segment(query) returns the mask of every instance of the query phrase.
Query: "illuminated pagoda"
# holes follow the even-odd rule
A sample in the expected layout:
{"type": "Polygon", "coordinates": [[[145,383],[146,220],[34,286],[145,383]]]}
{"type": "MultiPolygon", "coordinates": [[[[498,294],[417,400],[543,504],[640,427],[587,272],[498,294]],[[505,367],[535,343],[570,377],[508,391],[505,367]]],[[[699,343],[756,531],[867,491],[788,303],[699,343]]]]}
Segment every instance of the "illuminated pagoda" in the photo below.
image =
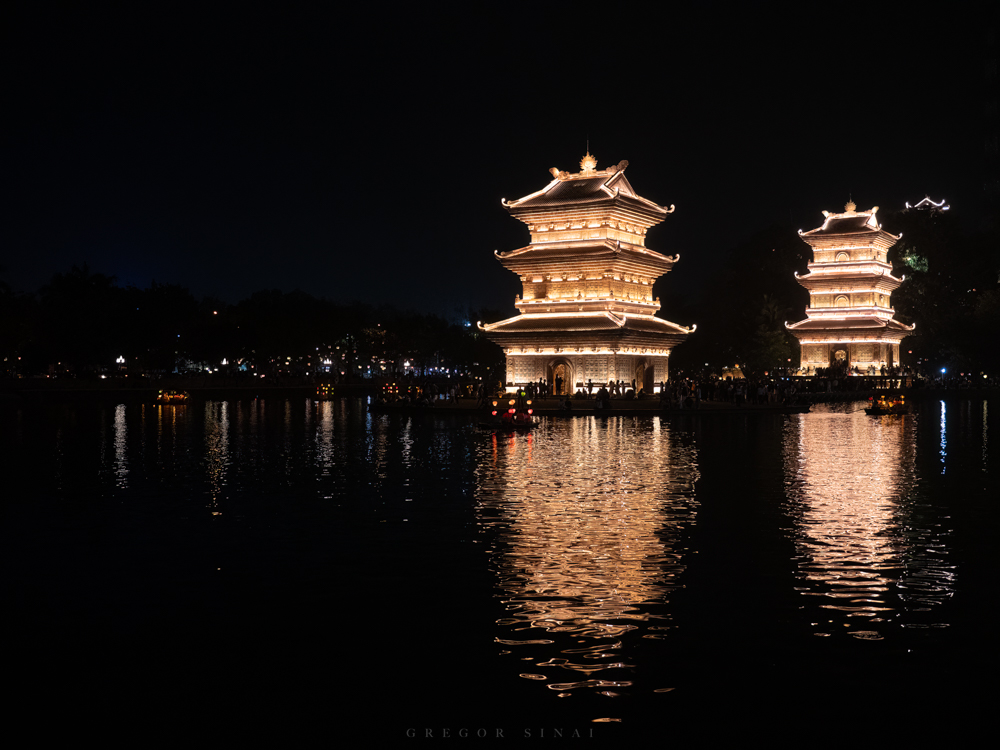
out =
{"type": "Polygon", "coordinates": [[[645,248],[646,230],[664,220],[675,208],[664,208],[637,195],[624,175],[628,161],[597,171],[595,158],[588,153],[581,162],[581,171],[574,175],[551,168],[552,181],[539,191],[503,205],[516,218],[528,225],[531,239],[529,246],[496,255],[502,264],[521,278],[523,294],[514,301],[520,313],[504,321],[480,326],[486,336],[503,348],[506,355],[506,384],[510,388],[541,380],[569,395],[592,381],[596,388],[611,381],[635,382],[648,394],[667,378],[669,353],[694,330],[654,316],[661,304],[651,295],[655,279],[670,271],[680,255],[669,257],[645,248]]]}
{"type": "Polygon", "coordinates": [[[849,201],[843,214],[824,211],[825,221],[821,227],[799,234],[813,249],[813,262],[808,264],[809,273],[803,276],[795,275],[799,282],[811,294],[805,320],[785,326],[801,343],[801,365],[804,369],[840,365],[865,371],[899,363],[899,343],[915,328],[895,321],[889,297],[904,279],[893,277],[886,252],[900,238],[883,230],[876,220],[877,206],[868,211],[856,211],[856,205],[849,201]]]}

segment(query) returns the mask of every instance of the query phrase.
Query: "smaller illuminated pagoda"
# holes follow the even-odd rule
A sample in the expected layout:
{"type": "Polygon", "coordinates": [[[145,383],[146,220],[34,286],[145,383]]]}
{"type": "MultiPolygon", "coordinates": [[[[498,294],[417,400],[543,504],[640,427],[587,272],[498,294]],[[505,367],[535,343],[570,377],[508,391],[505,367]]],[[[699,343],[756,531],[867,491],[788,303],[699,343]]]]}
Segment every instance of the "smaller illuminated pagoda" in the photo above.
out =
{"type": "Polygon", "coordinates": [[[532,241],[526,247],[496,254],[502,264],[521,278],[523,293],[515,299],[518,316],[480,327],[487,337],[502,347],[506,355],[506,385],[512,388],[541,380],[568,395],[592,382],[597,387],[610,381],[622,381],[650,393],[668,378],[669,353],[694,330],[654,316],[660,302],[651,295],[654,280],[671,270],[679,255],[669,257],[645,248],[645,233],[673,211],[639,196],[624,175],[628,161],[597,171],[595,159],[588,153],[581,162],[581,172],[573,174],[552,168],[552,181],[539,191],[503,205],[516,218],[527,224],[532,241]]]}
{"type": "Polygon", "coordinates": [[[801,343],[801,366],[805,368],[828,367],[841,364],[865,372],[871,367],[899,364],[899,342],[915,328],[895,320],[889,297],[904,279],[893,277],[886,253],[899,238],[883,230],[876,220],[877,206],[868,211],[857,211],[854,203],[848,202],[843,213],[823,212],[825,220],[822,226],[799,235],[813,249],[813,262],[808,264],[809,273],[803,276],[795,275],[801,285],[810,292],[810,301],[805,320],[785,326],[801,343]]]}

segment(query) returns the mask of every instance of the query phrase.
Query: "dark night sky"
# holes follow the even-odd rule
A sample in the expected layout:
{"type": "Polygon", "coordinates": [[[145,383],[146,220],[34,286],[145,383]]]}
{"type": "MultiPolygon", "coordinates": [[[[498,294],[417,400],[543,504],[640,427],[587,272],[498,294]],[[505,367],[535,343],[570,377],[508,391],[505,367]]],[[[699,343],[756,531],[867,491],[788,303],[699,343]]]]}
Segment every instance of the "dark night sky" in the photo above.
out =
{"type": "Polygon", "coordinates": [[[166,4],[47,6],[24,4],[2,11],[3,93],[1,277],[17,291],[32,291],[76,263],[144,288],[153,278],[234,302],[262,288],[299,289],[326,298],[384,302],[445,314],[467,304],[510,311],[519,284],[492,256],[527,243],[527,230],[499,205],[545,186],[550,166],[576,172],[588,138],[599,169],[627,158],[631,183],[643,196],[677,210],[648,236],[652,249],[683,256],[664,287],[664,315],[671,317],[671,297],[708,293],[711,273],[741,239],[778,221],[809,230],[852,197],[860,208],[894,209],[925,196],[945,197],[973,226],[982,210],[984,18],[928,14],[830,6],[825,14],[778,14],[774,5],[735,17],[719,3],[699,12],[677,12],[670,3],[653,12],[586,13],[571,3],[541,14],[525,4],[466,5],[451,13],[422,5],[405,14],[369,3],[370,10],[198,9],[166,4]]]}

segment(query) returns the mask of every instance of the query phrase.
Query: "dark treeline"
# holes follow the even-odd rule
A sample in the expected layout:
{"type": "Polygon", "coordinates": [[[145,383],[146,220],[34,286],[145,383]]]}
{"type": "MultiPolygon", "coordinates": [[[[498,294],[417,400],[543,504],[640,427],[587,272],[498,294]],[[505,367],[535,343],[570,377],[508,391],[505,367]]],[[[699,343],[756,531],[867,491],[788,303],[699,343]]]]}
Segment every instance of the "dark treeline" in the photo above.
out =
{"type": "MultiPolygon", "coordinates": [[[[82,267],[58,274],[34,294],[15,294],[0,281],[0,353],[5,377],[48,375],[82,377],[111,372],[164,373],[215,370],[263,375],[329,372],[333,379],[388,376],[407,370],[423,376],[447,372],[492,377],[503,376],[502,350],[477,333],[476,320],[493,321],[506,317],[500,310],[458,310],[454,320],[381,306],[318,299],[303,292],[260,291],[234,305],[210,298],[199,300],[180,285],[152,283],[148,288],[118,287],[114,278],[82,267]]],[[[908,211],[878,213],[885,229],[903,237],[889,253],[894,275],[906,278],[891,299],[898,319],[917,328],[901,346],[901,364],[929,375],[945,370],[995,374],[1000,370],[1000,350],[995,344],[1000,324],[1000,247],[996,231],[964,233],[952,212],[908,211]]],[[[810,298],[793,275],[806,273],[811,250],[789,226],[772,226],[751,236],[727,256],[710,288],[702,289],[688,309],[676,309],[666,294],[664,316],[685,323],[696,322],[699,328],[671,357],[672,372],[717,372],[737,364],[752,377],[799,366],[798,342],[785,330],[785,323],[803,319],[810,298]]]]}
{"type": "Polygon", "coordinates": [[[405,369],[416,376],[443,373],[487,376],[503,361],[502,351],[479,335],[476,319],[495,319],[500,313],[468,310],[458,313],[459,321],[359,303],[338,303],[300,292],[260,291],[233,305],[211,298],[199,300],[181,285],[153,283],[146,289],[117,286],[114,277],[92,272],[86,266],[57,274],[37,293],[17,295],[0,283],[0,345],[6,377],[34,376],[89,377],[121,372],[155,374],[213,371],[262,375],[302,375],[325,372],[335,380],[398,375],[405,369]]]}
{"type": "MultiPolygon", "coordinates": [[[[1000,243],[995,230],[964,233],[954,213],[910,209],[892,213],[882,210],[876,215],[886,230],[902,237],[888,253],[895,277],[906,277],[891,299],[897,320],[917,326],[913,334],[902,340],[900,363],[928,375],[941,371],[997,374],[1000,369],[1000,351],[995,344],[1000,326],[1000,243]]],[[[698,330],[671,356],[672,369],[699,370],[708,363],[711,370],[737,365],[755,375],[799,365],[799,342],[785,330],[785,324],[803,319],[810,298],[793,273],[806,274],[812,251],[791,226],[772,226],[751,236],[731,252],[712,287],[687,309],[667,315],[673,320],[698,322],[698,330]]]]}

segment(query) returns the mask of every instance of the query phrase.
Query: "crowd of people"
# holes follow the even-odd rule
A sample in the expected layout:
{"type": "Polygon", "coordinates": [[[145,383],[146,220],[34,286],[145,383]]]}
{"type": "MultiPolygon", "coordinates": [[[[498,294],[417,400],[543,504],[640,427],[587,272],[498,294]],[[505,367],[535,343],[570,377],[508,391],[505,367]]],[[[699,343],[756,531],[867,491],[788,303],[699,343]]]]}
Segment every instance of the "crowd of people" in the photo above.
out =
{"type": "MultiPolygon", "coordinates": [[[[592,401],[595,409],[611,408],[612,400],[658,399],[662,408],[698,408],[702,401],[722,402],[737,405],[753,404],[758,405],[794,403],[799,390],[792,379],[772,379],[750,380],[743,378],[722,380],[716,377],[679,377],[662,382],[648,391],[634,380],[630,383],[620,380],[597,384],[590,380],[584,385],[579,386],[573,394],[560,393],[557,382],[555,395],[551,386],[543,381],[526,384],[524,388],[526,395],[531,398],[559,397],[559,409],[572,410],[574,401],[592,401]]],[[[502,392],[502,384],[498,384],[498,392],[502,392]]]]}
{"type": "MultiPolygon", "coordinates": [[[[663,408],[698,408],[703,401],[736,405],[788,405],[814,399],[817,394],[849,394],[919,388],[951,388],[994,387],[1000,384],[1000,378],[975,376],[971,373],[954,373],[922,378],[908,368],[887,366],[878,370],[827,372],[795,377],[788,376],[737,378],[703,374],[692,377],[680,374],[649,389],[634,381],[615,380],[604,383],[578,383],[575,391],[566,388],[560,377],[549,383],[541,379],[521,386],[524,395],[531,399],[558,399],[558,408],[571,411],[574,402],[589,401],[588,408],[610,408],[612,400],[658,399],[663,408]]],[[[408,378],[404,384],[385,384],[379,397],[379,403],[387,405],[431,405],[475,398],[479,406],[486,406],[492,399],[505,396],[508,390],[503,382],[414,380],[408,378]]]]}

